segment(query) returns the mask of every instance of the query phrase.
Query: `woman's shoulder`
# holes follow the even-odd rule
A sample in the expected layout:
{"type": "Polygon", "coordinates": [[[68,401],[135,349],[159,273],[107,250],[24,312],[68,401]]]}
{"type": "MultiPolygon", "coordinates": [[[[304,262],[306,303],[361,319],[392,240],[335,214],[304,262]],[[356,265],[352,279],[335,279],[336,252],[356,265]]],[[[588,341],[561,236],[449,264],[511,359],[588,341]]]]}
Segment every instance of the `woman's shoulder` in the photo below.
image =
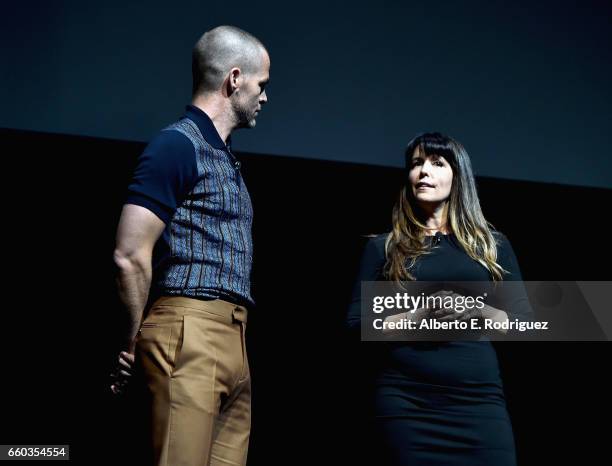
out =
{"type": "Polygon", "coordinates": [[[365,237],[368,241],[377,244],[384,244],[389,236],[391,232],[385,232],[387,233],[365,235],[365,237]]]}
{"type": "Polygon", "coordinates": [[[364,251],[365,249],[366,254],[373,256],[386,257],[385,249],[386,243],[389,233],[384,233],[382,234],[377,234],[367,235],[365,238],[366,241],[364,251]]]}
{"type": "Polygon", "coordinates": [[[518,260],[510,241],[506,235],[498,231],[491,231],[496,241],[497,249],[497,262],[506,270],[510,272],[510,276],[506,279],[520,279],[520,270],[518,264],[518,260]]]}
{"type": "Polygon", "coordinates": [[[390,233],[386,232],[388,233],[366,235],[366,246],[374,247],[379,250],[382,249],[384,252],[385,245],[390,233]]]}
{"type": "Polygon", "coordinates": [[[505,234],[498,230],[491,230],[491,232],[495,240],[497,247],[502,250],[510,250],[512,247],[510,242],[508,238],[505,234]]]}

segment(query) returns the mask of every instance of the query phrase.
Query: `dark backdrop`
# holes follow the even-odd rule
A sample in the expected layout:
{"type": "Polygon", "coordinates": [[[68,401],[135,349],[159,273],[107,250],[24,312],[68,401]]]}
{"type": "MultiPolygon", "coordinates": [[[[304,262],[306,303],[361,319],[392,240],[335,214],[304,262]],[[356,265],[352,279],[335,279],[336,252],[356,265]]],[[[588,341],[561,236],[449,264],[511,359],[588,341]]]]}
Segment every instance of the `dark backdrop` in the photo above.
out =
{"type": "MultiPolygon", "coordinates": [[[[102,139],[2,130],[0,136],[4,167],[5,233],[5,373],[3,387],[2,443],[69,443],[75,464],[110,464],[135,458],[129,447],[138,438],[128,400],[113,400],[107,387],[118,346],[122,317],[114,292],[112,256],[114,234],[130,173],[145,144],[102,139]]],[[[254,294],[259,307],[249,315],[248,344],[254,387],[250,464],[376,464],[366,418],[368,344],[353,345],[344,337],[342,322],[365,235],[389,230],[390,212],[404,173],[399,169],[242,153],[243,172],[254,203],[254,294]]],[[[608,462],[605,425],[610,421],[609,343],[507,343],[497,345],[521,465],[574,461],[608,462]]],[[[610,280],[610,249],[602,218],[612,199],[611,190],[478,177],[478,187],[486,217],[511,240],[526,280],[610,280]]]]}
{"type": "Polygon", "coordinates": [[[417,132],[438,130],[456,137],[467,147],[479,176],[612,188],[612,164],[610,154],[612,62],[610,58],[612,3],[606,0],[470,0],[343,2],[312,0],[302,2],[235,0],[231,3],[191,0],[174,3],[163,0],[86,2],[79,0],[4,2],[0,19],[0,127],[141,141],[146,141],[163,126],[179,117],[191,91],[191,47],[204,31],[220,24],[233,24],[253,33],[268,46],[271,56],[271,81],[267,91],[270,103],[259,116],[257,131],[237,132],[234,138],[234,149],[259,153],[400,167],[403,162],[401,150],[417,132]]]}

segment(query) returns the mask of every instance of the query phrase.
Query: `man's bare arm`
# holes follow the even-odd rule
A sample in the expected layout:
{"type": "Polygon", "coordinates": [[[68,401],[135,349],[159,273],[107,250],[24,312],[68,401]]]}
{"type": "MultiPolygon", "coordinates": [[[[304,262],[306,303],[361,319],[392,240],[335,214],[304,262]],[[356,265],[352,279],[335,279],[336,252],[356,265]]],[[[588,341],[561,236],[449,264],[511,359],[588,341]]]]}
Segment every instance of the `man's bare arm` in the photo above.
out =
{"type": "Polygon", "coordinates": [[[148,209],[137,205],[127,204],[123,208],[116,235],[116,246],[114,252],[114,261],[118,269],[117,282],[119,297],[129,314],[130,322],[127,335],[128,352],[133,354],[134,340],[139,329],[150,288],[152,272],[152,255],[155,244],[165,228],[164,222],[148,209]]]}

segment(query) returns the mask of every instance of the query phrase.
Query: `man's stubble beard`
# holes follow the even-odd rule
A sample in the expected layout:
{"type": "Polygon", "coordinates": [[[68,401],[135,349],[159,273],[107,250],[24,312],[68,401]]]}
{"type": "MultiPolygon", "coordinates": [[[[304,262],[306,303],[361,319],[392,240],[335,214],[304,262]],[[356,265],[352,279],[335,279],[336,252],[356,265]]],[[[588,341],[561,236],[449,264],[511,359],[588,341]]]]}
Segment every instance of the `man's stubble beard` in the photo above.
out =
{"type": "Polygon", "coordinates": [[[256,118],[253,111],[250,114],[238,105],[234,105],[234,110],[238,124],[237,123],[237,128],[248,128],[248,129],[256,127],[256,118]]]}

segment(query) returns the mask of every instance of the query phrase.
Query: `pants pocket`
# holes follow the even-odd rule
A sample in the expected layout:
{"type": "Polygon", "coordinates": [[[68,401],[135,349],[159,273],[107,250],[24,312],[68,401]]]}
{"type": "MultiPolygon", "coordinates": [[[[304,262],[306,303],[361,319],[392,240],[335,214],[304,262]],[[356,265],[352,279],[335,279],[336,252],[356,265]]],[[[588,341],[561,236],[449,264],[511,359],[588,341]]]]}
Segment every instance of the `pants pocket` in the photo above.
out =
{"type": "Polygon", "coordinates": [[[149,369],[155,372],[159,371],[171,376],[175,369],[177,359],[180,355],[183,338],[184,319],[181,315],[179,319],[168,321],[143,322],[137,340],[137,350],[143,362],[149,369]]]}
{"type": "Polygon", "coordinates": [[[241,382],[249,378],[250,372],[248,362],[247,350],[246,345],[246,322],[240,322],[240,336],[241,340],[242,360],[242,366],[241,375],[238,382],[241,382]]]}
{"type": "Polygon", "coordinates": [[[172,376],[175,376],[177,371],[186,372],[190,372],[192,364],[199,356],[198,345],[202,345],[201,335],[198,335],[197,318],[187,314],[182,316],[179,339],[178,337],[174,353],[172,376]]]}

